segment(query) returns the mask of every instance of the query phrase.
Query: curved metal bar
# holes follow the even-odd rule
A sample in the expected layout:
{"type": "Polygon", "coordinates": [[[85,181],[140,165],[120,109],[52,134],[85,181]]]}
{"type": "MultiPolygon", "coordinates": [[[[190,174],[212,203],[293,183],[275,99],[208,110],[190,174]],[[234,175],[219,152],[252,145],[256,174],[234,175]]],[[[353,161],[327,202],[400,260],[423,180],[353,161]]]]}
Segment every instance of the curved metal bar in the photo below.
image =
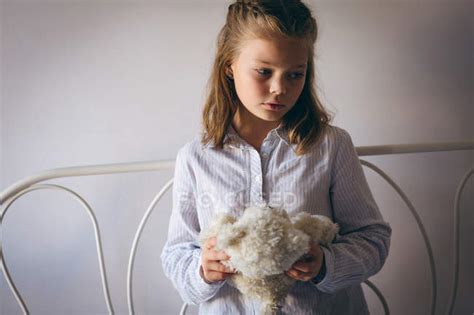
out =
{"type": "Polygon", "coordinates": [[[145,213],[140,223],[134,238],[130,254],[128,267],[127,274],[127,298],[129,310],[129,314],[132,315],[134,314],[133,296],[133,289],[132,285],[133,275],[133,269],[135,256],[138,243],[145,225],[155,207],[158,202],[166,192],[173,184],[173,178],[166,183],[159,193],[155,197],[145,213]]]}
{"type": "Polygon", "coordinates": [[[120,173],[135,172],[156,171],[174,168],[175,160],[166,160],[164,161],[138,162],[111,164],[70,167],[53,169],[44,171],[16,182],[0,193],[0,204],[3,204],[6,200],[15,195],[20,191],[35,184],[46,180],[64,177],[81,176],[99,175],[120,173]]]}
{"type": "MultiPolygon", "coordinates": [[[[14,283],[11,279],[8,269],[4,261],[2,247],[2,239],[0,236],[0,269],[3,273],[7,282],[8,285],[19,305],[24,315],[28,315],[29,313],[28,309],[26,305],[14,283]]],[[[1,216],[0,218],[0,227],[1,225],[1,216]]]]}
{"type": "Polygon", "coordinates": [[[468,180],[474,173],[474,167],[465,174],[458,187],[456,192],[455,201],[455,210],[454,217],[455,227],[454,240],[455,256],[453,282],[453,284],[448,311],[449,315],[453,314],[457,292],[459,275],[460,249],[460,199],[465,186],[468,180]]]}
{"type": "Polygon", "coordinates": [[[384,311],[385,315],[389,315],[390,313],[387,301],[386,302],[385,298],[381,292],[371,281],[367,280],[364,281],[364,282],[377,296],[381,302],[384,309],[384,311]]]}
{"type": "Polygon", "coordinates": [[[185,315],[188,307],[189,306],[185,303],[183,303],[183,304],[180,311],[179,315],[185,315]]]}
{"type": "Polygon", "coordinates": [[[474,150],[474,141],[465,141],[461,142],[452,142],[430,143],[406,144],[378,145],[380,146],[358,146],[356,150],[359,156],[383,155],[392,154],[403,154],[412,153],[433,152],[448,151],[469,150],[474,150]]]}
{"type": "MultiPolygon", "coordinates": [[[[97,165],[83,166],[60,168],[44,171],[16,182],[0,193],[0,204],[3,204],[6,200],[20,191],[34,184],[50,179],[64,177],[79,176],[98,175],[120,173],[131,172],[154,171],[173,168],[175,160],[164,160],[163,161],[137,162],[97,165]]],[[[359,156],[394,154],[429,152],[451,151],[468,150],[474,150],[474,141],[463,141],[459,142],[425,143],[409,144],[380,145],[374,146],[357,146],[356,150],[359,156]]]]}
{"type": "MultiPolygon", "coordinates": [[[[106,301],[109,314],[114,314],[113,306],[112,305],[105,271],[105,267],[101,242],[100,233],[96,218],[89,204],[77,193],[63,186],[50,184],[40,184],[28,188],[21,191],[11,198],[5,205],[4,211],[0,213],[0,222],[1,224],[10,206],[19,198],[27,193],[35,190],[44,189],[62,190],[72,195],[75,199],[79,201],[86,210],[92,222],[94,229],[96,241],[96,246],[98,254],[99,264],[103,286],[103,290],[106,301]]],[[[29,313],[27,307],[13,283],[4,260],[3,254],[1,257],[1,265],[5,272],[5,276],[10,287],[22,309],[25,315],[29,313]]],[[[0,250],[1,248],[1,237],[0,239],[0,250]]]]}
{"type": "Polygon", "coordinates": [[[431,314],[434,315],[436,311],[437,289],[436,267],[433,253],[430,241],[424,227],[422,221],[417,212],[412,204],[409,199],[397,184],[383,171],[373,164],[364,160],[360,160],[361,164],[371,169],[377,173],[389,183],[393,187],[403,200],[408,207],[414,218],[422,235],[427,251],[429,258],[432,281],[432,293],[431,314]]]}

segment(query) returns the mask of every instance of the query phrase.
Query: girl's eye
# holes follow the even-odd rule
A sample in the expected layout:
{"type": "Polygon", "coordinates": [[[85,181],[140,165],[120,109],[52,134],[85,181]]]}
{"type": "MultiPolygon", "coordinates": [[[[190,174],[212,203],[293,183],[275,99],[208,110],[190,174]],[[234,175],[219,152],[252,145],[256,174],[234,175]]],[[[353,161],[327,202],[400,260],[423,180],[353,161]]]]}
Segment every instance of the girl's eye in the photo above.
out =
{"type": "Polygon", "coordinates": [[[296,73],[291,73],[290,76],[291,79],[299,79],[303,77],[304,75],[303,73],[295,72],[296,73]]]}
{"type": "Polygon", "coordinates": [[[271,72],[270,70],[266,69],[256,69],[257,73],[263,76],[266,76],[270,74],[271,72]]]}
{"type": "MultiPolygon", "coordinates": [[[[303,77],[304,77],[304,73],[298,72],[288,73],[288,78],[291,80],[297,80],[303,77]]],[[[271,70],[267,69],[255,69],[256,72],[261,76],[267,76],[271,74],[272,73],[271,70]]]]}

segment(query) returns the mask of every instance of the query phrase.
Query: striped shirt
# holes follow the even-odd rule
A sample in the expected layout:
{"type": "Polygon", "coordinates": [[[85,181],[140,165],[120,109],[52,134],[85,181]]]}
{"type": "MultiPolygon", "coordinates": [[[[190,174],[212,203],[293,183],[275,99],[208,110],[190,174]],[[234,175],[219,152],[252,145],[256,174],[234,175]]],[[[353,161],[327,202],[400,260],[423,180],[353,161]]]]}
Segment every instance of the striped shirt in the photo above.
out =
{"type": "Polygon", "coordinates": [[[247,299],[224,280],[208,285],[200,275],[201,249],[198,242],[199,232],[207,227],[218,212],[226,212],[239,217],[248,206],[268,206],[284,208],[291,215],[302,211],[327,216],[340,225],[340,233],[329,246],[323,247],[326,273],[319,283],[297,281],[284,301],[280,314],[369,314],[361,286],[362,282],[379,271],[386,260],[390,244],[391,228],[383,219],[370,190],[351,138],[346,130],[330,125],[321,143],[302,156],[295,155],[295,145],[290,144],[285,129],[281,125],[268,133],[262,144],[259,152],[240,137],[230,125],[224,141],[224,149],[219,149],[211,144],[202,145],[198,136],[178,151],[174,176],[173,205],[167,240],[161,255],[164,272],[187,304],[199,305],[199,314],[258,314],[260,309],[258,301],[247,299]]]}

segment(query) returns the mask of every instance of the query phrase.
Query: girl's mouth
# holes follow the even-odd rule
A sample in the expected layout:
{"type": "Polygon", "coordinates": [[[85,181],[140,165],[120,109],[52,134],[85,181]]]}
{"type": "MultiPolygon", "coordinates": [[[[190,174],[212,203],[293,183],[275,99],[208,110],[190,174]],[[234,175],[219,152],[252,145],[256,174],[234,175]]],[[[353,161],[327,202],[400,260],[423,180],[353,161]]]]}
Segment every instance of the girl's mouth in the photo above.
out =
{"type": "Polygon", "coordinates": [[[274,111],[278,111],[282,110],[285,106],[280,104],[267,103],[263,103],[263,107],[268,110],[274,111]]]}

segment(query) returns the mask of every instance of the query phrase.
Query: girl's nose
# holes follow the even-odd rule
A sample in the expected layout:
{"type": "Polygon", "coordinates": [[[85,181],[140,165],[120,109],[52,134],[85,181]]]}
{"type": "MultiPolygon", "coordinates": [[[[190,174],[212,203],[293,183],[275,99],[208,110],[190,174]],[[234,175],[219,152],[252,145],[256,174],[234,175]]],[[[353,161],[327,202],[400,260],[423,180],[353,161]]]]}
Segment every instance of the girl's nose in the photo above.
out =
{"type": "Polygon", "coordinates": [[[282,78],[275,78],[272,82],[270,88],[270,93],[273,94],[279,95],[281,94],[285,94],[286,92],[286,88],[284,82],[283,83],[284,79],[282,78]]]}

